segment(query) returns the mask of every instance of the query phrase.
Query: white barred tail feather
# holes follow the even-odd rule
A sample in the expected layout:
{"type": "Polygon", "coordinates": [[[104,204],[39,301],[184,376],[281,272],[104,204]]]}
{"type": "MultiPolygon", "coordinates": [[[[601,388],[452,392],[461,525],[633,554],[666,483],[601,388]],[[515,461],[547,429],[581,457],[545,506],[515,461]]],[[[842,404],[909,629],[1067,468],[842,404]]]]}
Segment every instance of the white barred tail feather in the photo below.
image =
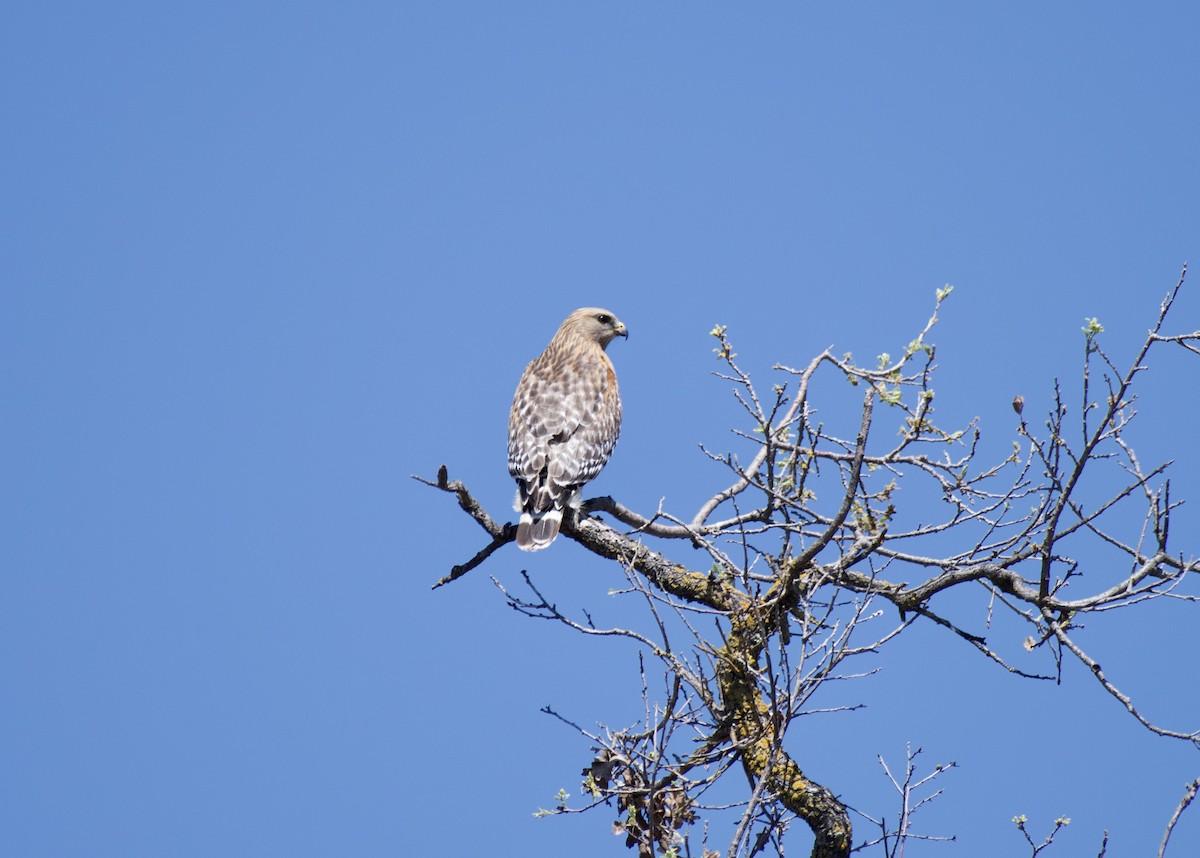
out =
{"type": "Polygon", "coordinates": [[[552,509],[535,516],[528,512],[522,512],[518,526],[516,537],[516,543],[521,550],[528,551],[536,551],[548,547],[559,533],[563,513],[561,509],[552,509]]]}

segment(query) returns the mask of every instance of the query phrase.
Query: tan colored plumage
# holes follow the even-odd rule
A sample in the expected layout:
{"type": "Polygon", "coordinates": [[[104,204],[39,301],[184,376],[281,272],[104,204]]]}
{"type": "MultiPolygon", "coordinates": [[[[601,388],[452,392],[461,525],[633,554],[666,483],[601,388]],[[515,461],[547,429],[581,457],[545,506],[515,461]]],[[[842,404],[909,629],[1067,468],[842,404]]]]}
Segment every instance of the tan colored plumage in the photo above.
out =
{"type": "Polygon", "coordinates": [[[618,438],[621,420],[621,404],[614,368],[604,349],[615,336],[628,336],[625,326],[610,312],[597,308],[582,308],[568,316],[543,352],[528,365],[517,387],[510,412],[508,438],[508,468],[518,485],[515,507],[521,514],[515,541],[522,550],[533,551],[547,547],[558,534],[564,507],[578,505],[581,487],[596,476],[608,460],[618,438]]]}

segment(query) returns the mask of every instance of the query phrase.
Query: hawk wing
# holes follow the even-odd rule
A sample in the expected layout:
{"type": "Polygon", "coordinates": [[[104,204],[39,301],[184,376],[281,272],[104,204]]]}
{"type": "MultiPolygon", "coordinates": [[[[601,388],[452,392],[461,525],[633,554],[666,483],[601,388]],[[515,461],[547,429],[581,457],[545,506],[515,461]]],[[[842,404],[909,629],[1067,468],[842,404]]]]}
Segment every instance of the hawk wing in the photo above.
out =
{"type": "Polygon", "coordinates": [[[598,475],[615,448],[621,421],[621,407],[615,375],[608,357],[599,349],[567,361],[537,359],[529,365],[519,384],[510,416],[509,431],[509,472],[518,481],[518,510],[534,518],[552,513],[545,526],[556,534],[562,509],[576,501],[580,487],[598,475]]]}

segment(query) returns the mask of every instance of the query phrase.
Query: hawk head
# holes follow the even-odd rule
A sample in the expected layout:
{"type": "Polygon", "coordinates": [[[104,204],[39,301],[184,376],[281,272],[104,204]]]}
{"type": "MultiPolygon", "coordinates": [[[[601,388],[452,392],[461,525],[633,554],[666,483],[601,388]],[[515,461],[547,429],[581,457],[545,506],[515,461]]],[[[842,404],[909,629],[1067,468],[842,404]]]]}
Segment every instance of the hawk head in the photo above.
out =
{"type": "Polygon", "coordinates": [[[570,327],[573,334],[595,342],[602,348],[606,347],[611,340],[618,336],[628,338],[627,328],[612,312],[599,308],[582,308],[572,313],[562,327],[570,327]]]}

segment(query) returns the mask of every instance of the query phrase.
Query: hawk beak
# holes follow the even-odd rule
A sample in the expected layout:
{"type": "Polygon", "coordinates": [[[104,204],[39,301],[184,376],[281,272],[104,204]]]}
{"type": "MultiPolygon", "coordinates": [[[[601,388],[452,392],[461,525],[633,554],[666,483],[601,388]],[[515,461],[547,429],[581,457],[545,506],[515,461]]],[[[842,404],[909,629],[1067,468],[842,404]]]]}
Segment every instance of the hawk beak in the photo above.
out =
{"type": "Polygon", "coordinates": [[[614,336],[620,336],[627,339],[629,335],[626,326],[622,323],[618,323],[618,326],[614,330],[614,336]]]}

